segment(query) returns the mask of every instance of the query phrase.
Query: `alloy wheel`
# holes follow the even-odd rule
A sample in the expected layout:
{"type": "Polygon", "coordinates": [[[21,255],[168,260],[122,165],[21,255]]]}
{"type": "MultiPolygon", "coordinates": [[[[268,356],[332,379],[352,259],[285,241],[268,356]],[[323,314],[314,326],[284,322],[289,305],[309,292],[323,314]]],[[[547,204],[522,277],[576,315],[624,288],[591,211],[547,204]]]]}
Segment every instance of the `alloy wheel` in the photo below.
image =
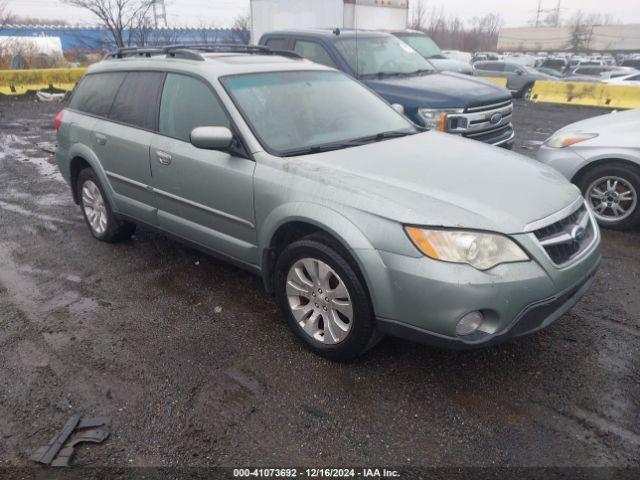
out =
{"type": "Polygon", "coordinates": [[[609,223],[622,221],[631,215],[634,211],[637,205],[638,198],[637,193],[633,185],[627,180],[621,177],[615,176],[608,176],[597,179],[587,188],[585,196],[592,207],[595,215],[598,220],[609,223]]]}
{"type": "Polygon", "coordinates": [[[93,231],[98,235],[103,235],[107,228],[107,211],[105,203],[101,193],[97,185],[91,180],[84,181],[82,188],[82,206],[87,219],[93,231]]]}
{"type": "Polygon", "coordinates": [[[298,324],[305,333],[317,341],[324,344],[337,344],[346,339],[352,327],[354,314],[350,295],[344,282],[335,271],[327,264],[320,260],[312,258],[304,258],[295,262],[289,270],[286,280],[286,293],[290,310],[298,324]]]}

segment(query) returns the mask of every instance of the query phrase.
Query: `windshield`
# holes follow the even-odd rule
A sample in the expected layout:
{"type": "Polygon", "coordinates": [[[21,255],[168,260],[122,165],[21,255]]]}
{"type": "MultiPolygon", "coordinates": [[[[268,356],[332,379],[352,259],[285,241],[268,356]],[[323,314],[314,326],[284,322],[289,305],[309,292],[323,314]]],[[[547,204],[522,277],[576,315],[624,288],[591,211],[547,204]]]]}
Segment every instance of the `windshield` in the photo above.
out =
{"type": "Polygon", "coordinates": [[[446,58],[436,43],[429,37],[421,35],[400,35],[399,38],[413,48],[425,58],[430,59],[442,59],[446,58]]]}
{"type": "Polygon", "coordinates": [[[415,50],[394,36],[383,36],[385,37],[353,38],[340,39],[335,42],[335,46],[359,77],[374,76],[380,76],[398,74],[410,74],[429,73],[436,70],[433,66],[415,50]]]}
{"type": "Polygon", "coordinates": [[[221,81],[245,119],[267,150],[281,156],[308,153],[363,144],[418,131],[411,123],[368,89],[342,73],[326,71],[291,71],[250,74],[223,77],[221,81]],[[362,140],[374,136],[380,137],[362,140]]]}

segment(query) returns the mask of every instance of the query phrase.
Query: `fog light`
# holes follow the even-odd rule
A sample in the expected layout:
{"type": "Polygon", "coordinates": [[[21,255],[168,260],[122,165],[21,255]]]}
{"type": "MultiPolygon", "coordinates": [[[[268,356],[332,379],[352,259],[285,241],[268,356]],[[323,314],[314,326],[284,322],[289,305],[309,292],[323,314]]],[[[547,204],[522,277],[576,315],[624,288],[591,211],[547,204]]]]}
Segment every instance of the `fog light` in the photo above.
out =
{"type": "Polygon", "coordinates": [[[483,314],[479,311],[475,311],[467,314],[459,320],[456,326],[455,330],[457,335],[462,336],[469,335],[473,333],[479,328],[482,323],[484,319],[483,314]]]}

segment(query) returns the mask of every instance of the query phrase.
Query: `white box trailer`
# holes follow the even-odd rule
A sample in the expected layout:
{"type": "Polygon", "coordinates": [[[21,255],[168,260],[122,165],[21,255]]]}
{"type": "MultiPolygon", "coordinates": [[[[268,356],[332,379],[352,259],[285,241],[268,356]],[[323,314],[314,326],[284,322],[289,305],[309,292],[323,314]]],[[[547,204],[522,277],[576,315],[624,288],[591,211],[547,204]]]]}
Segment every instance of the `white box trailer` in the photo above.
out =
{"type": "Polygon", "coordinates": [[[251,0],[251,42],[255,44],[263,34],[271,31],[287,29],[338,28],[380,30],[398,30],[407,28],[408,18],[408,0],[251,0]]]}

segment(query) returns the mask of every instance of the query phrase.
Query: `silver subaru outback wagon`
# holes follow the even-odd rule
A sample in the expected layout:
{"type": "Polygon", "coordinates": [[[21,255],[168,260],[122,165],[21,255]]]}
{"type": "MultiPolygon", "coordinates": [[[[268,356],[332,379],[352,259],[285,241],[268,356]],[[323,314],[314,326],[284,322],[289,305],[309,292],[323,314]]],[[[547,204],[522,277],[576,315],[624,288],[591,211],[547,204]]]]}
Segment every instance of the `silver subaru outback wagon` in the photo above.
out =
{"type": "Polygon", "coordinates": [[[336,360],[351,360],[375,344],[385,334],[452,348],[487,346],[540,330],[558,319],[587,292],[601,258],[599,229],[579,190],[554,170],[517,154],[462,138],[417,127],[364,86],[338,71],[268,48],[218,46],[118,51],[90,68],[69,103],[56,119],[59,143],[56,159],[93,236],[108,243],[129,238],[138,224],[148,225],[263,276],[266,290],[274,295],[294,333],[311,350],[336,360]]]}

